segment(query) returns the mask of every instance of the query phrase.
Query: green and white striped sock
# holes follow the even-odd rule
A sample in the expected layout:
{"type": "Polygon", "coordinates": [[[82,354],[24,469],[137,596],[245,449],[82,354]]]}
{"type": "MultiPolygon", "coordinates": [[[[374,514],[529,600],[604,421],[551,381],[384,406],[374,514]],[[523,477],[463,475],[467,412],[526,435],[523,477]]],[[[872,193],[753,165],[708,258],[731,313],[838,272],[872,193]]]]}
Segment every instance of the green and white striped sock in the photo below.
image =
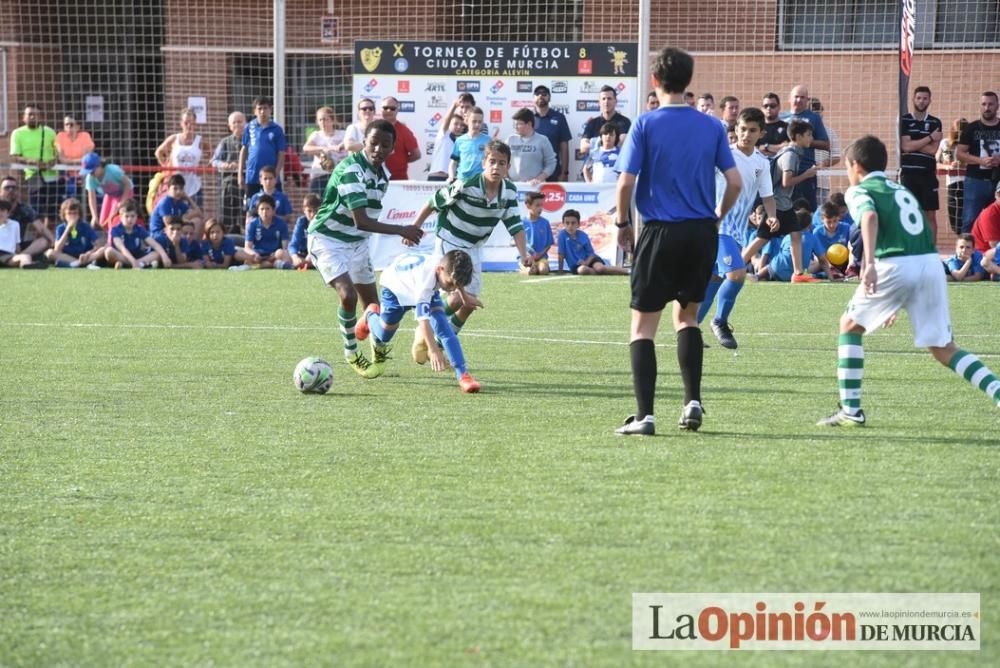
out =
{"type": "Polygon", "coordinates": [[[452,310],[448,304],[445,304],[445,314],[448,318],[453,330],[454,330],[457,335],[461,330],[465,322],[459,319],[456,312],[452,310]]]}
{"type": "Polygon", "coordinates": [[[1000,382],[995,373],[983,364],[976,355],[967,352],[959,349],[953,356],[948,365],[954,372],[961,376],[971,384],[981,390],[996,403],[1000,406],[1000,382]]]}
{"type": "Polygon", "coordinates": [[[841,406],[848,414],[855,415],[859,412],[861,404],[861,387],[864,363],[864,353],[861,334],[848,333],[839,335],[838,344],[838,382],[841,406]]]}
{"type": "Polygon", "coordinates": [[[343,338],[345,358],[350,359],[357,353],[357,341],[354,330],[357,321],[356,312],[348,312],[342,308],[338,308],[338,317],[340,332],[343,338]]]}

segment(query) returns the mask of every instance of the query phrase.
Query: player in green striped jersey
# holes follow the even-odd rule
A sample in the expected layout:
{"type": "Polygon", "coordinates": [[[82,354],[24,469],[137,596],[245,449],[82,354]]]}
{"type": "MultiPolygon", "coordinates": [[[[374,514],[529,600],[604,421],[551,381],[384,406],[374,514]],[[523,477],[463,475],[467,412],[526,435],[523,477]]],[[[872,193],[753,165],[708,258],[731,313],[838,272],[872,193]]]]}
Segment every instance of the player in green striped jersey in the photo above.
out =
{"type": "Polygon", "coordinates": [[[845,153],[845,161],[851,186],[845,195],[852,218],[860,223],[864,247],[860,284],[841,319],[838,346],[838,379],[841,408],[831,416],[818,422],[822,426],[863,426],[866,418],[860,406],[864,361],[862,335],[880,326],[893,324],[899,310],[905,309],[911,322],[916,347],[927,347],[934,358],[960,375],[1000,406],[1000,379],[975,356],[957,347],[953,340],[944,271],[934,243],[932,230],[915,196],[903,186],[888,179],[884,171],[889,161],[885,145],[875,136],[865,136],[854,142],[845,153]]]}
{"type": "Polygon", "coordinates": [[[346,361],[361,377],[374,378],[381,374],[387,349],[374,350],[371,362],[358,349],[355,333],[357,303],[359,295],[364,306],[379,303],[374,272],[369,254],[368,237],[373,233],[398,235],[415,244],[423,236],[420,227],[390,225],[378,221],[390,177],[384,163],[394,147],[395,130],[388,121],[378,120],[368,125],[362,151],[350,155],[337,165],[330,177],[318,212],[308,230],[308,250],[325,283],[337,291],[340,302],[338,317],[346,361]]]}
{"type": "MultiPolygon", "coordinates": [[[[458,180],[438,190],[422,208],[413,224],[419,228],[433,212],[437,212],[435,256],[439,258],[452,250],[464,250],[473,260],[474,271],[471,282],[464,291],[476,298],[480,295],[482,266],[481,249],[498,223],[502,223],[513,238],[522,264],[531,266],[517,199],[517,188],[507,177],[511,156],[510,148],[503,141],[493,140],[484,147],[483,172],[463,180],[458,180]]],[[[458,291],[448,295],[446,311],[457,334],[479,304],[464,303],[458,291]]],[[[415,360],[422,365],[427,359],[427,343],[419,337],[419,331],[412,350],[415,360]]]]}

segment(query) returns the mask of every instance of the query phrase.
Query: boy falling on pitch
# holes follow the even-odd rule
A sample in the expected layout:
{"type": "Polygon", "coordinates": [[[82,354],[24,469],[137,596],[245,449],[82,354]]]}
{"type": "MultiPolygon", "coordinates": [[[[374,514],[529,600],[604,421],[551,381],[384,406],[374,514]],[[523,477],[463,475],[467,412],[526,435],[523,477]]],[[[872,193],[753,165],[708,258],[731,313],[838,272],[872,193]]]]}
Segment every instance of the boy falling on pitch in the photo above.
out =
{"type": "Polygon", "coordinates": [[[953,340],[945,278],[934,242],[932,231],[916,197],[904,187],[888,179],[884,173],[888,160],[886,146],[875,136],[865,136],[854,142],[845,153],[845,161],[851,186],[845,195],[852,218],[860,223],[864,248],[859,286],[841,319],[838,346],[838,379],[841,408],[831,416],[817,422],[822,426],[864,426],[866,419],[860,405],[864,361],[863,334],[884,324],[892,324],[898,311],[905,308],[910,319],[916,347],[927,347],[932,356],[986,394],[995,404],[1000,405],[1000,379],[975,356],[957,347],[953,340]]]}
{"type": "Polygon", "coordinates": [[[432,340],[436,337],[442,344],[444,356],[436,344],[429,350],[429,360],[434,371],[442,371],[446,368],[445,355],[454,371],[461,390],[466,393],[478,392],[481,385],[467,372],[463,352],[458,338],[445,314],[445,307],[438,291],[442,289],[460,298],[465,306],[472,309],[483,307],[479,301],[463,290],[472,280],[473,266],[470,256],[462,250],[452,250],[439,259],[424,253],[406,253],[398,257],[381,275],[381,304],[369,304],[362,318],[354,328],[358,341],[371,337],[373,359],[385,359],[391,341],[405,312],[414,308],[418,325],[417,330],[423,340],[432,340]]]}
{"type": "Polygon", "coordinates": [[[359,295],[365,305],[378,303],[374,271],[370,260],[368,238],[372,233],[400,235],[406,241],[417,243],[423,235],[419,226],[398,226],[378,222],[390,176],[384,162],[393,150],[396,134],[392,124],[384,120],[375,120],[366,127],[363,151],[351,154],[337,165],[329,179],[320,208],[308,230],[308,244],[309,254],[326,284],[337,291],[339,299],[338,320],[347,362],[361,377],[374,378],[381,374],[384,358],[378,356],[371,362],[358,350],[355,334],[357,300],[359,295]]]}
{"type": "MultiPolygon", "coordinates": [[[[433,211],[438,213],[434,256],[440,258],[452,250],[463,250],[471,257],[473,268],[472,278],[463,294],[479,297],[481,289],[481,250],[498,222],[502,222],[513,239],[523,266],[531,267],[531,259],[526,247],[524,230],[519,211],[516,186],[506,178],[512,152],[504,142],[492,139],[485,148],[481,173],[454,182],[436,192],[420,211],[413,225],[418,230],[433,211]]],[[[447,299],[445,312],[455,332],[459,332],[475,308],[458,294],[452,293],[447,299]]],[[[428,344],[418,331],[412,350],[414,360],[421,364],[427,361],[428,344]]]]}

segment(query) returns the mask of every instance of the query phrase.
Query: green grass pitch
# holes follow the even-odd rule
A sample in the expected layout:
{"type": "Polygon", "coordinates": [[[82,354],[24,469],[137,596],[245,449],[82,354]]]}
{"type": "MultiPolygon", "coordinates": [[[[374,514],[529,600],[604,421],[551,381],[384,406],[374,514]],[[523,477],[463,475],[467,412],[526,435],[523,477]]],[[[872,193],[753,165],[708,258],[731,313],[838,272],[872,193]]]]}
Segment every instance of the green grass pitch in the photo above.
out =
{"type": "MultiPolygon", "coordinates": [[[[681,398],[672,333],[659,336],[658,436],[623,440],[611,433],[634,408],[627,350],[627,278],[564,278],[534,282],[515,275],[486,275],[483,309],[461,335],[471,369],[483,385],[482,395],[462,396],[451,373],[434,374],[408,360],[413,322],[408,315],[387,373],[372,382],[359,378],[342,362],[334,295],[314,273],[103,272],[0,272],[0,535],[0,665],[297,665],[434,666],[997,665],[996,604],[1000,589],[1000,412],[981,394],[912,345],[907,321],[868,337],[863,403],[870,423],[864,430],[822,430],[813,423],[836,409],[836,324],[853,285],[747,285],[733,313],[740,356],[713,345],[705,355],[705,424],[698,434],[676,430],[681,398]],[[985,615],[981,652],[875,652],[643,653],[631,651],[632,592],[770,592],[981,592],[985,615]],[[327,396],[300,396],[290,379],[297,361],[314,354],[333,362],[336,382],[327,396]]],[[[949,288],[957,342],[1000,371],[999,286],[979,284],[949,288]]]]}

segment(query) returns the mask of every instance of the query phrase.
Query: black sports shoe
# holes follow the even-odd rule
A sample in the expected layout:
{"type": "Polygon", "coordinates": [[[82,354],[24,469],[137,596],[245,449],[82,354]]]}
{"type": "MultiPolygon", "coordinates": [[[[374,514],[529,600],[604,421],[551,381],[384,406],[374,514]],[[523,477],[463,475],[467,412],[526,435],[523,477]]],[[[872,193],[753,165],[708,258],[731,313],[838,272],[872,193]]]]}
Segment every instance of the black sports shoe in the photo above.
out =
{"type": "Polygon", "coordinates": [[[679,428],[683,430],[696,431],[699,429],[702,423],[704,412],[705,412],[699,401],[692,400],[683,409],[681,416],[678,423],[679,428]]]}
{"type": "Polygon", "coordinates": [[[733,329],[729,323],[713,320],[711,323],[711,328],[722,347],[729,349],[737,349],[737,342],[733,335],[733,329]]]}
{"type": "Polygon", "coordinates": [[[615,435],[636,435],[651,436],[655,434],[655,421],[654,416],[650,415],[645,416],[642,421],[637,421],[635,415],[629,415],[626,419],[622,427],[615,430],[615,435]]]}

